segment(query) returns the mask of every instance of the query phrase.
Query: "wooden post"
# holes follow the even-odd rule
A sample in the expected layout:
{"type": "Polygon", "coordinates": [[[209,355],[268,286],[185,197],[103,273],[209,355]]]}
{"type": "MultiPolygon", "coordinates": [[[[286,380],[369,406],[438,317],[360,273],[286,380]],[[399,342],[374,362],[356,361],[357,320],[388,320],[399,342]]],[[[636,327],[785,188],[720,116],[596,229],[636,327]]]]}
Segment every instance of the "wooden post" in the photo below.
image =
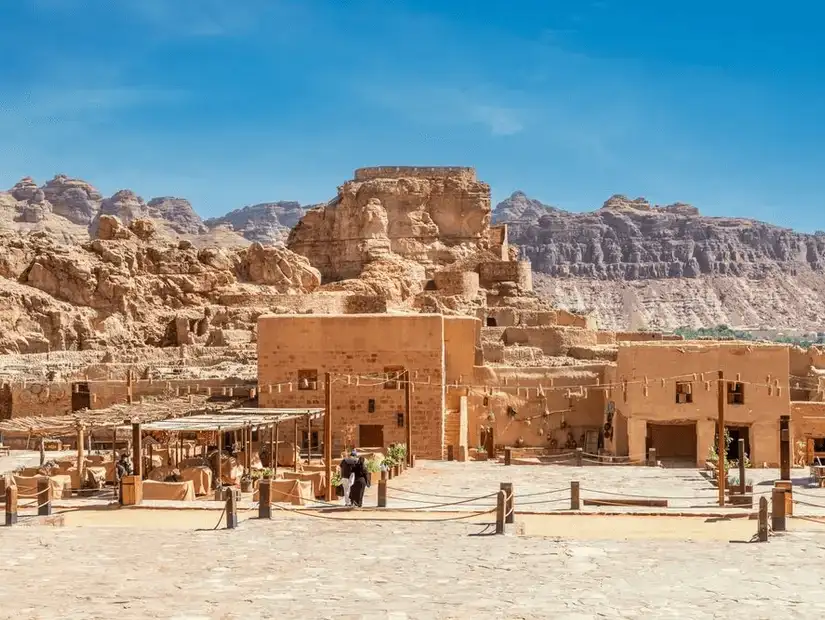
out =
{"type": "Polygon", "coordinates": [[[39,463],[41,467],[45,464],[45,438],[41,435],[39,444],[40,458],[39,463]]]}
{"type": "Polygon", "coordinates": [[[39,516],[50,516],[52,513],[52,489],[49,477],[44,477],[37,480],[37,512],[39,516]]]}
{"type": "Polygon", "coordinates": [[[222,467],[223,445],[223,433],[221,427],[218,427],[217,436],[217,458],[218,460],[216,470],[217,468],[217,478],[215,486],[216,488],[216,495],[215,499],[221,499],[220,495],[222,486],[222,467]]]}
{"type": "Polygon", "coordinates": [[[783,414],[780,418],[780,466],[781,470],[780,475],[780,480],[791,480],[790,472],[791,468],[791,446],[789,424],[790,420],[790,416],[783,414]]]}
{"type": "Polygon", "coordinates": [[[113,485],[114,495],[115,499],[118,499],[119,493],[118,489],[117,472],[117,463],[118,461],[116,445],[117,443],[117,427],[116,425],[112,427],[112,454],[113,468],[112,472],[113,478],[113,485]]]}
{"type": "Polygon", "coordinates": [[[451,444],[447,446],[447,460],[449,461],[453,461],[454,459],[454,446],[451,444]]]}
{"type": "Polygon", "coordinates": [[[656,448],[649,448],[648,453],[647,461],[647,465],[651,467],[656,467],[657,461],[656,448]]]}
{"type": "Polygon", "coordinates": [[[779,480],[774,483],[775,487],[782,489],[784,491],[785,503],[785,512],[786,516],[793,516],[793,485],[792,481],[779,480]]]}
{"type": "Polygon", "coordinates": [[[570,497],[571,510],[580,510],[580,485],[579,481],[571,481],[571,499],[570,497]]]}
{"type": "Polygon", "coordinates": [[[738,464],[740,483],[740,494],[745,495],[746,491],[745,455],[745,443],[744,438],[738,438],[738,464]]]}
{"type": "Polygon", "coordinates": [[[513,463],[511,463],[512,457],[512,449],[509,447],[505,447],[505,458],[504,462],[505,466],[509,466],[513,463]]]}
{"type": "Polygon", "coordinates": [[[308,447],[307,464],[311,466],[312,452],[312,428],[311,415],[307,414],[307,427],[308,443],[308,447]]]}
{"type": "Polygon", "coordinates": [[[759,542],[768,542],[768,504],[767,499],[764,495],[760,497],[759,503],[757,536],[759,542]]]}
{"type": "Polygon", "coordinates": [[[133,384],[132,369],[127,367],[127,403],[132,405],[133,401],[133,384]]]}
{"type": "Polygon", "coordinates": [[[406,460],[409,467],[413,467],[412,454],[412,411],[411,388],[411,376],[408,368],[405,372],[405,415],[406,437],[406,460]]]}
{"type": "MultiPolygon", "coordinates": [[[[387,484],[386,480],[382,474],[382,479],[378,483],[378,501],[377,506],[380,508],[385,508],[387,504],[387,484]]],[[[382,472],[383,475],[386,472],[382,472]]]]}
{"type": "Polygon", "coordinates": [[[5,522],[6,526],[11,526],[17,524],[18,520],[18,488],[13,485],[6,488],[5,505],[5,522]]]}
{"type": "Polygon", "coordinates": [[[500,490],[497,495],[496,521],[495,534],[504,534],[505,532],[506,499],[506,492],[500,490]]]}
{"type": "Polygon", "coordinates": [[[324,427],[324,456],[326,480],[326,501],[332,501],[336,495],[331,483],[332,475],[333,435],[333,400],[331,374],[325,372],[325,404],[324,427]]]}
{"type": "Polygon", "coordinates": [[[259,495],[259,518],[264,519],[271,519],[271,512],[272,486],[273,480],[264,478],[259,481],[258,487],[259,495]]]}
{"type": "Polygon", "coordinates": [[[234,488],[231,487],[226,490],[226,529],[235,529],[238,523],[237,516],[237,495],[234,488]]]}
{"type": "Polygon", "coordinates": [[[389,473],[387,469],[382,469],[380,472],[380,480],[385,482],[387,481],[389,477],[389,473]]]}
{"type": "Polygon", "coordinates": [[[278,438],[279,428],[279,424],[276,422],[274,426],[274,439],[273,462],[273,480],[277,475],[278,462],[279,452],[279,445],[278,438]]]}
{"type": "Polygon", "coordinates": [[[506,492],[506,504],[505,523],[511,524],[515,522],[514,501],[513,483],[506,482],[504,483],[500,483],[500,490],[506,492]]]}
{"type": "Polygon", "coordinates": [[[717,428],[718,432],[717,445],[717,453],[718,457],[717,466],[718,492],[718,501],[720,506],[725,506],[725,491],[726,477],[725,464],[726,456],[725,433],[725,410],[727,394],[727,383],[724,379],[724,373],[720,370],[718,373],[718,421],[717,428]]]}
{"type": "Polygon", "coordinates": [[[575,453],[575,458],[576,466],[581,467],[583,464],[583,449],[581,448],[576,448],[575,453]]]}
{"type": "Polygon", "coordinates": [[[785,495],[785,492],[783,488],[775,487],[772,490],[771,520],[773,532],[786,531],[785,495]]]}
{"type": "Polygon", "coordinates": [[[77,460],[78,482],[78,492],[83,488],[85,459],[84,452],[84,427],[82,423],[77,426],[77,460]]]}
{"type": "Polygon", "coordinates": [[[133,474],[142,480],[144,475],[143,466],[142,433],[140,423],[132,423],[132,437],[133,459],[133,474]]]}
{"type": "Polygon", "coordinates": [[[299,471],[300,459],[300,454],[301,450],[300,447],[299,438],[298,417],[296,416],[293,421],[294,421],[294,440],[295,448],[294,467],[294,471],[297,472],[299,471]]]}

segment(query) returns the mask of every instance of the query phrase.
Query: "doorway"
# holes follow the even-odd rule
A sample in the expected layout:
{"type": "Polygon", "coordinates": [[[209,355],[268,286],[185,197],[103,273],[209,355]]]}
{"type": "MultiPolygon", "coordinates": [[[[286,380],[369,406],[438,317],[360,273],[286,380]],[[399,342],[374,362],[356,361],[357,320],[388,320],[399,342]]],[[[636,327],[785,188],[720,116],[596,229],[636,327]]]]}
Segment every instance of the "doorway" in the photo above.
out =
{"type": "MultiPolygon", "coordinates": [[[[749,429],[747,426],[726,426],[726,430],[731,438],[731,442],[727,450],[727,461],[738,460],[738,443],[739,439],[744,439],[744,446],[745,454],[748,459],[750,454],[749,429]]],[[[716,433],[715,439],[718,443],[718,433],[716,433]]]]}
{"type": "Polygon", "coordinates": [[[686,466],[695,467],[697,462],[697,445],[696,422],[665,424],[647,424],[647,449],[654,448],[656,452],[656,459],[671,466],[686,466]]]}
{"type": "Polygon", "coordinates": [[[371,448],[375,447],[380,448],[384,448],[384,440],[383,425],[363,425],[359,425],[359,447],[366,448],[371,448]]]}
{"type": "Polygon", "coordinates": [[[78,411],[84,409],[91,409],[91,396],[88,382],[72,383],[72,399],[71,401],[72,411],[78,411]]]}

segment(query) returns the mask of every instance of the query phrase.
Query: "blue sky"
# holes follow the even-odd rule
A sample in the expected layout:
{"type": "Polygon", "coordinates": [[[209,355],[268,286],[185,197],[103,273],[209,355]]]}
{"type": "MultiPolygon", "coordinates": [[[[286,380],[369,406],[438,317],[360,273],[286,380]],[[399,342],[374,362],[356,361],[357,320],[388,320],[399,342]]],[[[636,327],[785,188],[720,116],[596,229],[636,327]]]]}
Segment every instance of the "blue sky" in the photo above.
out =
{"type": "Polygon", "coordinates": [[[646,197],[655,203],[692,202],[705,214],[753,217],[809,231],[825,227],[825,147],[825,44],[818,30],[825,12],[816,2],[594,0],[0,0],[0,187],[9,187],[25,174],[41,182],[59,172],[89,180],[107,195],[127,186],[144,196],[173,195],[188,197],[203,216],[213,216],[252,202],[293,199],[306,203],[327,200],[356,167],[372,165],[471,165],[491,184],[496,202],[518,188],[547,203],[574,210],[594,210],[613,192],[646,197]]]}

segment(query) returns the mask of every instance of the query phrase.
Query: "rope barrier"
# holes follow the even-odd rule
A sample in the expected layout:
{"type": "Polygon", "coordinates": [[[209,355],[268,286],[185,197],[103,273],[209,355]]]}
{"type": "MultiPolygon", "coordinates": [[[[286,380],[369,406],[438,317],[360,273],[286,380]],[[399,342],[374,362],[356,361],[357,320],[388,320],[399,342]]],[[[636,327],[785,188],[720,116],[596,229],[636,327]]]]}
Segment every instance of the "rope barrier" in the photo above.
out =
{"type": "Polygon", "coordinates": [[[445,507],[468,504],[493,497],[497,496],[497,493],[493,493],[487,495],[456,502],[436,504],[425,506],[398,508],[393,508],[393,510],[411,511],[445,507]]]}
{"type": "Polygon", "coordinates": [[[553,490],[527,494],[521,494],[517,497],[522,498],[536,497],[538,496],[554,494],[558,493],[565,492],[565,493],[569,491],[569,486],[564,488],[558,489],[553,490]]]}
{"type": "MultiPolygon", "coordinates": [[[[461,496],[447,495],[428,493],[410,490],[398,487],[392,487],[392,490],[410,494],[428,497],[432,497],[450,499],[468,499],[467,496],[461,496]]],[[[390,488],[388,485],[388,491],[390,488]]]]}
{"type": "Polygon", "coordinates": [[[556,499],[540,500],[539,501],[523,502],[519,501],[518,503],[519,507],[524,506],[545,504],[552,503],[565,503],[569,501],[568,498],[554,498],[556,499]]]}
{"type": "MultiPolygon", "coordinates": [[[[311,517],[331,520],[352,521],[364,521],[377,522],[381,521],[400,522],[424,522],[428,523],[435,522],[444,522],[455,521],[473,518],[495,512],[496,508],[453,517],[430,519],[409,519],[387,518],[376,519],[353,517],[348,517],[342,518],[319,514],[304,510],[291,509],[275,504],[271,504],[280,511],[311,517]]],[[[388,509],[393,511],[397,511],[400,509],[388,509]]]]}
{"type": "Polygon", "coordinates": [[[632,494],[598,490],[586,488],[581,488],[580,491],[619,497],[623,497],[643,499],[657,499],[688,500],[713,499],[710,497],[705,498],[705,497],[693,495],[691,496],[655,496],[632,494]]]}
{"type": "Polygon", "coordinates": [[[792,503],[797,504],[804,506],[813,507],[818,508],[825,509],[825,505],[806,502],[799,500],[794,499],[792,503]]]}

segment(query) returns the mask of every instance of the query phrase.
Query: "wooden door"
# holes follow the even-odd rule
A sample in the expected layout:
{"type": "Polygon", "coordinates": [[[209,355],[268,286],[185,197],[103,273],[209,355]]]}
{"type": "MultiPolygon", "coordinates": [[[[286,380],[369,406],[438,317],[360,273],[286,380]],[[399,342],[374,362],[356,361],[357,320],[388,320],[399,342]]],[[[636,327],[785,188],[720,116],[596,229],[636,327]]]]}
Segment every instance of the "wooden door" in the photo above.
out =
{"type": "Polygon", "coordinates": [[[598,454],[598,431],[586,431],[585,436],[585,441],[584,452],[591,454],[598,454]]]}
{"type": "Polygon", "coordinates": [[[80,382],[72,385],[72,411],[77,411],[83,409],[91,409],[91,397],[89,385],[87,382],[80,382]]]}
{"type": "Polygon", "coordinates": [[[359,447],[370,448],[376,447],[380,448],[384,448],[384,442],[383,425],[363,425],[359,425],[359,447]]]}

